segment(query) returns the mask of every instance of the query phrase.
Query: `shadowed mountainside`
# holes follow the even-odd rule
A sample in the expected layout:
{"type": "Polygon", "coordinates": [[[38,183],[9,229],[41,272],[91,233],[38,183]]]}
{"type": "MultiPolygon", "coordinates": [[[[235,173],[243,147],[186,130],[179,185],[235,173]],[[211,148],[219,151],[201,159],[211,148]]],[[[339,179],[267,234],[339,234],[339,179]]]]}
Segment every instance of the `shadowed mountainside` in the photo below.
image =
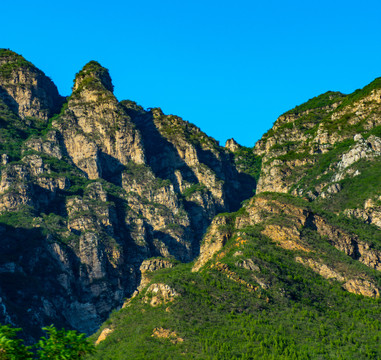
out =
{"type": "Polygon", "coordinates": [[[33,235],[36,240],[28,245],[29,252],[20,254],[20,248],[10,247],[0,266],[2,277],[33,278],[32,282],[15,281],[12,290],[4,283],[0,284],[1,298],[0,322],[22,325],[35,330],[49,323],[72,327],[82,332],[93,333],[114,309],[121,306],[125,297],[131,295],[139,284],[140,274],[139,268],[143,260],[155,256],[162,256],[188,262],[198,255],[201,238],[215,215],[221,212],[237,210],[243,200],[252,196],[256,184],[254,177],[236,169],[233,153],[219,145],[199,129],[178,117],[164,115],[160,109],[145,110],[131,101],[118,101],[113,94],[113,86],[108,71],[95,61],[88,62],[75,76],[72,94],[66,98],[61,97],[51,80],[21,56],[9,50],[0,50],[0,145],[1,149],[0,222],[4,227],[3,246],[14,241],[21,245],[33,235]],[[48,294],[45,287],[35,287],[38,282],[51,285],[48,294]],[[16,303],[8,292],[22,294],[16,303]]]}

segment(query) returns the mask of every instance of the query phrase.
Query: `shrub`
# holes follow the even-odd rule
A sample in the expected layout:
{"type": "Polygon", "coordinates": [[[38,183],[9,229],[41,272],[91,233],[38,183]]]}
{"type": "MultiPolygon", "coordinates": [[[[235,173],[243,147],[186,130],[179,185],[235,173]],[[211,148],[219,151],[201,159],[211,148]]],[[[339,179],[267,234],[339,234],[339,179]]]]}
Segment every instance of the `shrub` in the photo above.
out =
{"type": "Polygon", "coordinates": [[[53,325],[43,328],[49,337],[42,337],[34,346],[25,346],[22,340],[17,338],[17,333],[22,329],[16,329],[6,325],[0,327],[0,360],[17,360],[38,359],[45,360],[49,359],[60,360],[77,360],[83,358],[85,355],[95,353],[95,346],[87,340],[84,334],[80,334],[72,330],[67,331],[63,329],[57,330],[53,325]],[[29,351],[32,349],[37,349],[36,354],[29,351]]]}
{"type": "Polygon", "coordinates": [[[59,330],[52,326],[43,328],[48,335],[48,338],[41,338],[39,342],[35,345],[38,347],[37,353],[40,360],[51,359],[64,360],[69,359],[74,360],[81,359],[84,355],[92,353],[95,351],[95,347],[86,339],[84,334],[79,334],[75,331],[67,331],[63,329],[59,330]]]}

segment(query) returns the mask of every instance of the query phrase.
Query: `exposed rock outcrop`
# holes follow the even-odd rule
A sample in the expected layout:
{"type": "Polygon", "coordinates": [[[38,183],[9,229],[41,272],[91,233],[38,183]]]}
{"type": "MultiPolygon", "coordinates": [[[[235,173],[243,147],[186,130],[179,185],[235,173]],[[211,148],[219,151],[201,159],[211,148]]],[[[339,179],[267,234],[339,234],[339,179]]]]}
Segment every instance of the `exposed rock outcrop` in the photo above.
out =
{"type": "Polygon", "coordinates": [[[343,231],[337,227],[329,224],[321,216],[315,216],[313,224],[316,226],[317,231],[321,236],[326,237],[331,244],[341,251],[355,259],[374,269],[381,271],[381,254],[378,250],[374,249],[371,245],[360,240],[358,236],[343,231]]]}
{"type": "Polygon", "coordinates": [[[332,267],[330,267],[323,263],[309,258],[305,258],[297,257],[296,260],[306,266],[310,267],[311,269],[327,279],[333,279],[343,283],[342,287],[346,290],[352,293],[369,297],[379,297],[380,293],[380,289],[377,288],[375,284],[368,279],[358,278],[350,278],[348,275],[337,270],[332,267]]]}
{"type": "Polygon", "coordinates": [[[244,280],[237,274],[231,270],[229,269],[228,265],[225,264],[220,262],[217,262],[213,264],[212,263],[211,268],[216,269],[221,272],[225,274],[227,277],[235,282],[240,284],[247,288],[248,292],[254,292],[258,290],[258,287],[251,284],[244,280]]]}
{"type": "Polygon", "coordinates": [[[307,196],[314,201],[321,193],[324,199],[340,191],[337,182],[345,178],[355,176],[359,174],[350,167],[360,160],[370,160],[380,155],[380,140],[374,135],[370,135],[366,140],[357,130],[362,127],[366,132],[380,124],[379,113],[380,109],[379,94],[381,90],[375,89],[368,94],[364,92],[364,97],[345,106],[339,106],[343,99],[343,94],[331,93],[334,95],[324,94],[302,105],[300,111],[298,107],[279,117],[272,129],[268,131],[256,145],[254,149],[255,154],[263,156],[261,175],[257,187],[257,193],[271,191],[287,193],[293,190],[293,194],[307,196]],[[313,193],[309,194],[311,184],[304,179],[307,171],[312,170],[315,166],[319,166],[322,172],[331,174],[331,179],[328,183],[318,180],[325,173],[318,173],[318,179],[311,177],[311,181],[316,183],[313,193]],[[330,153],[336,153],[329,162],[324,163],[324,155],[330,153]],[[356,144],[352,146],[350,141],[354,136],[356,144]],[[311,101],[311,109],[307,108],[311,101]],[[316,102],[322,104],[316,107],[316,102]],[[321,101],[315,101],[321,97],[321,101]]]}
{"type": "Polygon", "coordinates": [[[233,152],[237,151],[241,146],[232,138],[226,141],[225,148],[226,148],[233,152]]]}
{"type": "Polygon", "coordinates": [[[342,230],[338,227],[330,224],[327,220],[305,208],[296,206],[287,202],[259,196],[252,199],[245,208],[245,215],[237,216],[235,222],[236,229],[241,229],[248,225],[263,224],[264,226],[262,233],[270,238],[284,248],[291,250],[299,250],[307,252],[313,251],[301,236],[301,231],[303,227],[312,229],[338,249],[354,259],[358,260],[368,266],[377,270],[381,270],[381,253],[371,245],[363,241],[356,235],[342,230]],[[272,223],[277,217],[282,224],[274,224],[272,223]]]}
{"type": "Polygon", "coordinates": [[[49,117],[58,112],[63,102],[63,98],[59,94],[55,85],[43,72],[27,61],[21,56],[9,50],[1,49],[0,52],[0,96],[8,105],[11,109],[23,119],[30,117],[47,121],[49,117]]]}
{"type": "Polygon", "coordinates": [[[370,199],[366,200],[363,208],[349,209],[345,209],[344,212],[347,216],[357,218],[363,220],[365,223],[372,224],[380,228],[381,228],[381,206],[380,202],[381,198],[379,196],[377,200],[370,199]]]}
{"type": "Polygon", "coordinates": [[[113,88],[108,71],[92,60],[76,76],[73,92],[68,101],[67,107],[59,119],[52,124],[62,135],[66,151],[75,164],[86,173],[91,180],[101,177],[115,181],[114,177],[118,177],[123,167],[131,161],[142,165],[145,161],[144,150],[141,143],[141,137],[122,107],[112,93],[113,88]]]}
{"type": "Polygon", "coordinates": [[[175,298],[180,295],[172,288],[169,285],[161,283],[154,283],[149,286],[146,291],[146,295],[143,300],[145,302],[149,304],[154,307],[174,301],[175,298]]]}
{"type": "Polygon", "coordinates": [[[97,345],[101,342],[105,340],[109,334],[110,334],[115,330],[108,328],[104,328],[98,338],[95,343],[95,345],[97,345]]]}
{"type": "Polygon", "coordinates": [[[207,233],[204,238],[203,242],[200,249],[200,254],[192,269],[192,272],[199,271],[201,267],[207,263],[217,252],[221,250],[230,236],[230,232],[228,227],[229,223],[229,218],[222,216],[217,216],[213,221],[207,233]]]}
{"type": "Polygon", "coordinates": [[[148,274],[164,268],[170,268],[174,267],[174,263],[169,260],[157,258],[158,259],[151,259],[143,261],[140,267],[141,275],[141,282],[138,288],[138,289],[142,289],[148,284],[149,280],[148,274]]]}
{"type": "Polygon", "coordinates": [[[343,286],[347,291],[360,295],[366,296],[369,297],[379,297],[380,295],[380,289],[377,288],[373,283],[368,280],[360,279],[349,279],[343,286]]]}
{"type": "Polygon", "coordinates": [[[184,339],[178,336],[176,332],[169,329],[165,329],[161,327],[159,328],[155,328],[153,331],[152,337],[167,339],[168,339],[172,342],[170,343],[176,344],[184,341],[184,339]]]}

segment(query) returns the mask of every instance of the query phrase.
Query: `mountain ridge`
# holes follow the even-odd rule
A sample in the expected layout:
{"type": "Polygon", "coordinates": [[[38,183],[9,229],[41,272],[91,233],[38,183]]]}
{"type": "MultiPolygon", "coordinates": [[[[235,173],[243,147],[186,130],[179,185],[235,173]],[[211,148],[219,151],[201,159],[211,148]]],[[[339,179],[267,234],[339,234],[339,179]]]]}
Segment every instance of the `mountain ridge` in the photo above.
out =
{"type": "MultiPolygon", "coordinates": [[[[230,138],[224,148],[195,126],[174,115],[165,115],[160,108],[144,109],[131,100],[118,101],[113,94],[113,86],[108,71],[93,60],[76,74],[72,93],[60,107],[40,110],[41,118],[25,116],[7,102],[8,77],[0,76],[1,138],[0,227],[2,248],[7,249],[0,258],[0,321],[22,326],[27,337],[38,337],[38,328],[50,322],[92,334],[98,350],[92,358],[152,358],[249,359],[343,358],[370,359],[379,357],[381,269],[381,88],[379,79],[349,95],[329,91],[281,115],[272,127],[253,148],[242,147],[230,138]]],[[[21,95],[25,104],[34,109],[35,99],[21,95]]],[[[30,91],[22,84],[17,94],[30,91]]],[[[20,69],[12,67],[10,74],[17,74],[20,69]]]]}
{"type": "MultiPolygon", "coordinates": [[[[6,309],[12,308],[12,301],[2,296],[4,311],[3,318],[12,319],[12,323],[39,328],[52,319],[57,323],[90,333],[96,330],[112,309],[122,305],[124,298],[137,288],[140,275],[139,266],[144,259],[154,256],[171,256],[183,261],[190,261],[198,254],[200,238],[216,213],[238,208],[241,200],[251,196],[256,179],[236,170],[232,154],[194,126],[177,117],[164,115],[160,109],[145,110],[129,101],[119,102],[113,94],[113,85],[107,69],[94,61],[88,63],[76,74],[72,93],[57,112],[55,103],[42,102],[47,95],[37,89],[46,82],[33,81],[33,74],[43,74],[15,53],[3,50],[0,56],[6,62],[12,61],[10,77],[8,72],[0,78],[1,93],[9,92],[9,79],[13,76],[18,95],[13,101],[23,100],[27,109],[35,109],[38,102],[49,107],[28,117],[25,110],[7,105],[8,97],[2,96],[9,126],[15,132],[14,125],[20,124],[20,135],[16,140],[7,134],[7,126],[3,128],[0,208],[1,220],[5,226],[3,246],[9,249],[4,259],[3,274],[11,272],[16,279],[30,277],[37,282],[44,281],[53,290],[25,288],[17,302],[21,310],[8,313],[6,309]],[[28,236],[37,239],[33,247],[18,260],[8,261],[17,256],[17,251],[8,245],[10,241],[23,244],[23,238],[28,236]],[[38,259],[49,258],[50,274],[46,274],[38,259]],[[29,83],[20,79],[19,73],[23,73],[22,79],[32,79],[29,83]],[[36,258],[35,251],[44,254],[36,258]],[[246,190],[237,192],[241,185],[246,190]],[[27,298],[34,296],[32,304],[27,298]]],[[[6,284],[6,292],[17,294],[19,285],[6,284]]]]}

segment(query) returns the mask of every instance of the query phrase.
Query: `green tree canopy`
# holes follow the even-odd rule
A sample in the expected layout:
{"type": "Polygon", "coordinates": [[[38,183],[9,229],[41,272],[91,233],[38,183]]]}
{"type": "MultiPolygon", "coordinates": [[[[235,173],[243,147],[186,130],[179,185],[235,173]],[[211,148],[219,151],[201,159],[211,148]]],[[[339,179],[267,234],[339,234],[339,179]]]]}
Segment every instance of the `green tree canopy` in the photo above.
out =
{"type": "Polygon", "coordinates": [[[72,330],[67,331],[63,329],[57,330],[53,325],[43,328],[47,334],[47,337],[42,337],[35,345],[29,346],[25,346],[22,340],[17,338],[17,333],[22,329],[16,329],[6,325],[0,327],[0,360],[25,360],[29,359],[58,360],[77,360],[83,358],[84,355],[92,353],[95,351],[94,345],[88,341],[84,335],[72,330]],[[30,349],[37,349],[36,353],[31,352],[30,349]]]}

